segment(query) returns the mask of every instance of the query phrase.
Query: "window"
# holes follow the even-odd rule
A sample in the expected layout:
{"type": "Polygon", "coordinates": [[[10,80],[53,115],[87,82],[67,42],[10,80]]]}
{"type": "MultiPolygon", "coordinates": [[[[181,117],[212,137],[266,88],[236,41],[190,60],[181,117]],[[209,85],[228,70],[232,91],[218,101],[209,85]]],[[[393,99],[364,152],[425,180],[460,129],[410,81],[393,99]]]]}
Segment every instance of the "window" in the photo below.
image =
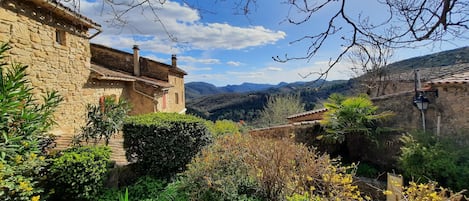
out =
{"type": "Polygon", "coordinates": [[[66,34],[65,31],[61,30],[56,30],[55,37],[55,39],[56,43],[57,43],[61,45],[65,45],[66,43],[66,36],[65,38],[66,34]]]}
{"type": "Polygon", "coordinates": [[[179,94],[177,93],[175,93],[175,104],[179,104],[179,94]]]}

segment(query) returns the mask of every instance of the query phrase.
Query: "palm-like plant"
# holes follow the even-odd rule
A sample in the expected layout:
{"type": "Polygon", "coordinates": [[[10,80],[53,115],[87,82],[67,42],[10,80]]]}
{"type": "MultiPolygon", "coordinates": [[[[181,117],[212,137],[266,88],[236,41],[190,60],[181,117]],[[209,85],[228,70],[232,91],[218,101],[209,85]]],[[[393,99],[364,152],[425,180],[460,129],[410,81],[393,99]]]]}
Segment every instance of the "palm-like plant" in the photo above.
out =
{"type": "Polygon", "coordinates": [[[347,97],[337,94],[332,94],[324,105],[328,110],[324,115],[324,117],[321,123],[326,129],[326,138],[335,142],[342,143],[345,139],[345,135],[350,134],[364,134],[370,137],[372,137],[377,128],[376,123],[393,115],[393,113],[388,111],[378,113],[378,107],[373,105],[372,101],[365,95],[360,95],[356,97],[347,97]]]}

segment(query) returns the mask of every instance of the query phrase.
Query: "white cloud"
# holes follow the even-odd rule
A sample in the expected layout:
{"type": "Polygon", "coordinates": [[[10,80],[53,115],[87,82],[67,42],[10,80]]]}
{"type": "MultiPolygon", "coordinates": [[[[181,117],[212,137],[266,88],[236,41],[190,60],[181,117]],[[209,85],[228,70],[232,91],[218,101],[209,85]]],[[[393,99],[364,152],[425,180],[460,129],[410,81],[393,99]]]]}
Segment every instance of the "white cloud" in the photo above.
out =
{"type": "Polygon", "coordinates": [[[243,63],[234,61],[230,61],[226,62],[227,65],[234,66],[238,66],[243,65],[243,63]]]}
{"type": "MultiPolygon", "coordinates": [[[[269,44],[273,44],[279,40],[286,38],[285,32],[272,30],[259,26],[238,27],[225,23],[202,23],[198,11],[189,7],[176,2],[168,1],[162,5],[154,4],[153,10],[146,4],[131,10],[122,17],[123,21],[116,20],[116,14],[112,12],[110,5],[101,1],[92,2],[82,1],[81,6],[81,10],[86,16],[103,25],[103,32],[92,41],[116,48],[130,47],[135,44],[141,45],[141,47],[154,52],[165,53],[178,53],[183,51],[196,49],[201,50],[221,49],[236,50],[269,44]],[[176,42],[169,40],[169,34],[176,42]]],[[[119,6],[114,5],[115,10],[123,10],[129,8],[127,5],[119,6]]]]}
{"type": "Polygon", "coordinates": [[[279,67],[275,67],[271,66],[272,67],[267,67],[266,70],[269,71],[282,71],[283,69],[279,67]]]}
{"type": "Polygon", "coordinates": [[[220,60],[216,59],[202,59],[196,58],[189,56],[179,56],[178,59],[178,61],[190,63],[195,63],[212,64],[220,64],[220,60]]]}
{"type": "Polygon", "coordinates": [[[180,65],[179,67],[187,71],[209,71],[213,69],[210,67],[196,67],[192,66],[180,65]]]}
{"type": "Polygon", "coordinates": [[[243,79],[256,78],[260,78],[264,77],[265,73],[263,72],[257,71],[259,72],[240,72],[228,71],[227,74],[232,75],[238,78],[243,79]]]}
{"type": "MultiPolygon", "coordinates": [[[[244,82],[276,84],[280,82],[312,81],[318,78],[318,74],[314,73],[315,72],[322,72],[326,70],[328,66],[328,61],[321,61],[305,65],[305,62],[291,62],[275,64],[275,68],[271,65],[267,65],[267,67],[257,68],[262,70],[246,71],[228,71],[224,80],[216,80],[210,79],[210,82],[220,82],[228,84],[240,84],[244,82]],[[299,75],[306,75],[312,73],[309,77],[303,78],[299,75]]],[[[338,80],[340,79],[345,80],[350,78],[352,74],[350,68],[350,63],[342,62],[336,65],[328,74],[327,80],[338,80]]]]}

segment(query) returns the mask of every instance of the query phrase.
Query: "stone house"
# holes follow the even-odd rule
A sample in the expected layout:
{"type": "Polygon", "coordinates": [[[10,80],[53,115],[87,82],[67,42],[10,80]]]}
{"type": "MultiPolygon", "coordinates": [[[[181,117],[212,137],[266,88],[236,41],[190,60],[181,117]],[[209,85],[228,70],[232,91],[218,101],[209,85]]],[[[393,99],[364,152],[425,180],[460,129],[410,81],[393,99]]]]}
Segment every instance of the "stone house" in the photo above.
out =
{"type": "Polygon", "coordinates": [[[8,42],[12,48],[8,53],[8,59],[12,62],[17,62],[29,65],[27,73],[36,94],[40,95],[52,90],[58,91],[65,99],[54,114],[57,124],[51,132],[57,136],[58,147],[62,148],[68,145],[73,135],[79,133],[80,129],[84,124],[86,116],[86,104],[99,104],[99,98],[103,96],[115,95],[119,98],[126,98],[134,107],[131,114],[139,114],[159,111],[164,112],[185,112],[184,86],[184,79],[185,72],[177,67],[175,55],[170,65],[139,57],[137,48],[130,54],[99,45],[90,44],[90,39],[101,32],[101,26],[82,15],[66,7],[55,0],[1,0],[0,5],[0,42],[8,42]]]}
{"type": "Polygon", "coordinates": [[[139,49],[137,45],[133,47],[134,52],[132,54],[96,44],[91,44],[91,74],[86,87],[95,88],[118,88],[119,90],[116,96],[125,98],[131,103],[132,109],[131,114],[142,114],[156,112],[170,112],[185,113],[184,84],[184,76],[188,73],[177,67],[177,58],[173,54],[171,60],[171,65],[155,61],[139,56],[139,49]]]}
{"type": "MultiPolygon", "coordinates": [[[[424,68],[420,70],[420,74],[421,82],[423,87],[417,87],[417,91],[415,91],[416,80],[413,72],[402,72],[392,75],[393,80],[384,92],[385,95],[370,98],[374,104],[378,106],[381,111],[393,111],[396,115],[385,122],[386,126],[398,129],[404,132],[423,129],[422,117],[421,112],[413,103],[416,94],[422,93],[429,101],[428,109],[424,111],[425,115],[425,123],[426,131],[440,135],[449,135],[462,134],[469,131],[469,63],[463,63],[450,66],[424,68]]],[[[296,127],[312,124],[318,125],[327,109],[324,108],[291,115],[287,117],[288,123],[287,125],[251,130],[252,134],[264,136],[279,136],[288,137],[296,127]]],[[[355,93],[363,92],[368,90],[363,88],[355,93]]]]}
{"type": "Polygon", "coordinates": [[[460,64],[440,68],[437,72],[426,69],[422,72],[422,88],[417,87],[417,91],[415,91],[415,83],[409,82],[407,87],[400,91],[382,96],[372,98],[373,102],[383,110],[391,110],[397,114],[388,122],[392,127],[399,128],[406,132],[423,129],[421,110],[414,106],[413,101],[417,94],[422,94],[429,100],[428,109],[424,111],[426,131],[440,135],[449,135],[460,134],[469,130],[469,63],[460,64]]]}

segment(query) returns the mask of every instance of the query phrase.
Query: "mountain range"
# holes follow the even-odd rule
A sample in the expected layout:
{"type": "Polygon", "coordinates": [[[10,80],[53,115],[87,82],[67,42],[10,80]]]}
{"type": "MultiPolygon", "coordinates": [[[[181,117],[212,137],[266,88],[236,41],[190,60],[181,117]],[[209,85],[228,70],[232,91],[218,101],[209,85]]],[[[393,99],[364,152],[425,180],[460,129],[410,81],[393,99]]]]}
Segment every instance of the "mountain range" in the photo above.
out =
{"type": "Polygon", "coordinates": [[[289,85],[301,85],[306,82],[299,82],[291,83],[281,82],[277,85],[269,84],[244,83],[237,85],[229,85],[221,87],[218,87],[212,84],[204,82],[190,82],[185,84],[185,91],[186,99],[191,99],[203,96],[210,95],[220,94],[233,93],[239,93],[252,92],[266,90],[272,88],[278,88],[289,85]]]}
{"type": "MultiPolygon", "coordinates": [[[[320,100],[325,100],[330,94],[335,93],[349,94],[353,93],[360,78],[355,78],[348,80],[342,80],[330,81],[320,80],[313,82],[280,83],[276,85],[245,83],[238,85],[230,85],[222,87],[217,87],[211,84],[202,82],[194,82],[186,84],[186,105],[188,112],[210,120],[228,119],[234,121],[245,120],[245,122],[252,122],[258,117],[264,106],[270,96],[293,94],[298,95],[303,103],[305,103],[305,110],[312,110],[320,100]]],[[[434,67],[449,66],[460,63],[469,63],[469,46],[456,49],[440,52],[423,56],[407,59],[393,63],[387,66],[390,73],[406,71],[411,71],[417,68],[427,68],[434,67]]]]}

